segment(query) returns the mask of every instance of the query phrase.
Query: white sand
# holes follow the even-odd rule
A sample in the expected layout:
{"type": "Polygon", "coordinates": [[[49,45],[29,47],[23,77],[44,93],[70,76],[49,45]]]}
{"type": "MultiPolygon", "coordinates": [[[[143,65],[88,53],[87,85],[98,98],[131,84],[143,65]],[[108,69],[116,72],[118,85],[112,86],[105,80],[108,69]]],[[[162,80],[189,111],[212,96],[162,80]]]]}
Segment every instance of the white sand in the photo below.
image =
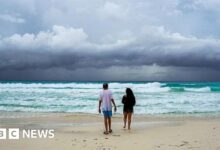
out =
{"type": "Polygon", "coordinates": [[[131,131],[125,130],[123,128],[122,116],[113,117],[112,124],[113,133],[109,135],[103,135],[103,131],[104,127],[103,122],[103,117],[100,115],[64,114],[37,114],[33,115],[25,115],[25,117],[21,117],[15,118],[7,116],[6,118],[0,118],[0,127],[10,128],[11,127],[18,127],[21,129],[55,129],[55,139],[30,139],[8,140],[0,140],[0,149],[4,150],[69,150],[71,149],[76,150],[80,149],[91,150],[127,150],[160,149],[164,150],[181,149],[216,150],[220,150],[220,117],[188,117],[178,116],[174,117],[166,116],[134,116],[131,131]]]}

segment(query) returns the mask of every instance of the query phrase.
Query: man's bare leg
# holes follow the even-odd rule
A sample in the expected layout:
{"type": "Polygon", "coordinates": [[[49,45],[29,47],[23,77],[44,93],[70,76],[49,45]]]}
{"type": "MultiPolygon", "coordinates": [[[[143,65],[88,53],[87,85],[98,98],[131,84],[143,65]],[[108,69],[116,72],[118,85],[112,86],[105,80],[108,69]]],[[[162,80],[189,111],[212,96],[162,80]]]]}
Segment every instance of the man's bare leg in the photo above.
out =
{"type": "Polygon", "coordinates": [[[111,127],[111,117],[108,117],[108,120],[109,132],[112,132],[111,127]]]}
{"type": "Polygon", "coordinates": [[[105,132],[103,133],[108,133],[108,117],[104,117],[105,132]]]}

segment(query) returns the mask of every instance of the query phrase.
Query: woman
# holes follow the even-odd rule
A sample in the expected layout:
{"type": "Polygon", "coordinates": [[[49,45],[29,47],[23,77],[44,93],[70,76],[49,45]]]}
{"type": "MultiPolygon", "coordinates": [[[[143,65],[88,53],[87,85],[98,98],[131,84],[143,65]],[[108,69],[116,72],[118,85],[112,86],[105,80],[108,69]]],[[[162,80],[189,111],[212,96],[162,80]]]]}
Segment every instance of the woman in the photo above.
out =
{"type": "Polygon", "coordinates": [[[124,118],[124,128],[126,128],[126,125],[128,119],[128,130],[130,130],[131,120],[132,115],[133,111],[133,106],[134,106],[136,102],[135,97],[132,90],[129,88],[127,88],[126,91],[126,95],[124,95],[122,99],[122,103],[124,104],[123,110],[124,118]]]}

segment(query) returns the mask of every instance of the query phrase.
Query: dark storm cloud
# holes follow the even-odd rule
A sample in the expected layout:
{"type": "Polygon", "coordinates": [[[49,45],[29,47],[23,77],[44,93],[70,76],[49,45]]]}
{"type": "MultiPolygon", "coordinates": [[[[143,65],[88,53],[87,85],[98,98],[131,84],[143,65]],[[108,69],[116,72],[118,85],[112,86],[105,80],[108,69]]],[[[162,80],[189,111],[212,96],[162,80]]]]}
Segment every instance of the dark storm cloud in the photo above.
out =
{"type": "Polygon", "coordinates": [[[35,35],[34,34],[16,35],[2,39],[1,41],[0,70],[14,69],[16,70],[35,69],[64,68],[72,70],[83,68],[102,68],[114,66],[132,66],[151,65],[156,64],[161,66],[188,67],[205,67],[220,70],[220,44],[218,39],[198,39],[194,37],[188,38],[176,33],[171,33],[167,31],[162,27],[157,27],[147,26],[140,32],[138,37],[134,37],[131,39],[127,39],[119,40],[114,43],[106,44],[100,44],[89,42],[87,38],[87,34],[81,29],[67,28],[60,26],[55,26],[52,31],[42,32],[35,35]]]}
{"type": "Polygon", "coordinates": [[[199,76],[201,80],[210,79],[218,79],[220,68],[220,35],[219,28],[220,22],[219,1],[215,0],[206,0],[208,1],[194,0],[190,1],[186,0],[165,0],[145,1],[147,0],[134,1],[130,0],[126,1],[122,0],[104,1],[96,0],[92,2],[84,0],[66,0],[62,1],[56,0],[51,1],[35,0],[9,0],[4,2],[0,0],[0,79],[47,79],[49,75],[53,79],[86,79],[85,74],[90,74],[91,79],[103,79],[102,75],[111,79],[118,79],[125,74],[131,75],[125,79],[154,79],[158,80],[162,79],[166,80],[170,78],[175,79],[187,80],[194,79],[199,76]],[[185,70],[187,74],[183,73],[185,70]]]}

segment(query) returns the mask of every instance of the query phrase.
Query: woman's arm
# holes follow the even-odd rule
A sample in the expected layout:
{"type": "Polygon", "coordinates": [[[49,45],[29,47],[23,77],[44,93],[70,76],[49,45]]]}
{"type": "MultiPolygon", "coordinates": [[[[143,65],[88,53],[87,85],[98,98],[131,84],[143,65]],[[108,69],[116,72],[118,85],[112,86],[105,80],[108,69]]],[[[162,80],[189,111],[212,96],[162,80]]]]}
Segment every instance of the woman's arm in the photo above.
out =
{"type": "Polygon", "coordinates": [[[122,101],[123,104],[125,104],[126,98],[127,97],[123,96],[122,101]]]}
{"type": "Polygon", "coordinates": [[[137,105],[136,104],[136,99],[134,97],[133,106],[137,105]]]}

